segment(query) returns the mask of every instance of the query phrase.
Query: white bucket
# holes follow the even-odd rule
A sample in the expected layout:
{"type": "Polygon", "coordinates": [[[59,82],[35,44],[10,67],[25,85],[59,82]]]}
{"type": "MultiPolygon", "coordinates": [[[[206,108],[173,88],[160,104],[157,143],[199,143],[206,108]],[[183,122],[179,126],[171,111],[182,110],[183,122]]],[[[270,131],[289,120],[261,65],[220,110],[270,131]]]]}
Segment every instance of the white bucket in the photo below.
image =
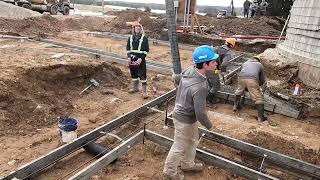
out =
{"type": "Polygon", "coordinates": [[[79,123],[80,122],[76,119],[67,117],[65,118],[61,118],[58,123],[60,137],[60,141],[63,143],[68,143],[72,141],[77,138],[77,131],[79,123]]]}
{"type": "Polygon", "coordinates": [[[60,130],[60,141],[63,143],[68,143],[72,141],[77,138],[77,129],[76,131],[72,131],[68,132],[63,130],[60,130]]]}

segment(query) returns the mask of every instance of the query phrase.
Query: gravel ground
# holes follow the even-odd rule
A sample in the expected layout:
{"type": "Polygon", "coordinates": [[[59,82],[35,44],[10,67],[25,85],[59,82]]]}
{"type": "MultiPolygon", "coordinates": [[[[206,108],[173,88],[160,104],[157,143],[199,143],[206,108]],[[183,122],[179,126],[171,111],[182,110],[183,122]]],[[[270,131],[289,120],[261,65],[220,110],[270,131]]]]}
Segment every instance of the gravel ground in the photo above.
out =
{"type": "Polygon", "coordinates": [[[7,3],[3,2],[0,1],[0,17],[14,19],[22,19],[32,17],[41,16],[41,14],[37,12],[33,11],[23,8],[7,3]]]}

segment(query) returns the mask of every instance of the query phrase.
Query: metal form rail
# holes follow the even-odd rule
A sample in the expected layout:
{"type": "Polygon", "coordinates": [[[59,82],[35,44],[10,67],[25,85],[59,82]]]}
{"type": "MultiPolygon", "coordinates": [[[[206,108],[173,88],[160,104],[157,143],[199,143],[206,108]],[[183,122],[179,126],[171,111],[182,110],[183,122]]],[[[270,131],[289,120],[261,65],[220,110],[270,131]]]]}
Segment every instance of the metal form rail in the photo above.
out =
{"type": "Polygon", "coordinates": [[[68,179],[71,180],[79,180],[88,179],[97,173],[100,169],[109,164],[132,148],[134,146],[143,141],[144,131],[145,130],[141,130],[141,131],[134,135],[130,138],[115,148],[111,151],[88,166],[73,176],[68,179]]]}
{"type": "MultiPolygon", "coordinates": [[[[265,100],[264,107],[265,111],[266,111],[283,115],[297,119],[299,118],[300,114],[300,110],[298,110],[293,106],[287,103],[281,101],[277,99],[272,98],[271,96],[264,95],[265,100]]],[[[218,98],[223,99],[230,103],[233,103],[235,99],[235,97],[234,90],[229,86],[222,86],[220,90],[216,94],[218,98]]],[[[255,106],[254,102],[248,97],[247,96],[243,96],[244,100],[243,99],[244,104],[252,106],[255,106]]]]}
{"type": "MultiPolygon", "coordinates": [[[[206,130],[200,127],[198,129],[200,134],[205,138],[227,146],[241,151],[247,153],[256,157],[261,157],[261,160],[266,155],[266,162],[271,162],[277,165],[286,170],[294,172],[301,175],[310,177],[315,178],[320,178],[320,167],[315,165],[295,158],[279,153],[257,146],[240,140],[233,138],[227,136],[219,133],[206,130]]],[[[173,118],[169,116],[166,120],[167,125],[173,128],[173,118]]]]}
{"type": "MultiPolygon", "coordinates": [[[[128,39],[130,35],[126,35],[113,33],[109,32],[88,32],[87,34],[95,36],[95,37],[108,38],[122,39],[124,40],[128,39]]],[[[154,43],[152,44],[157,44],[170,47],[170,42],[166,41],[160,40],[149,38],[149,42],[154,43]]],[[[179,48],[180,48],[188,50],[193,50],[197,47],[196,45],[192,45],[179,43],[179,48]]]]}
{"type": "Polygon", "coordinates": [[[4,180],[10,180],[13,178],[23,179],[27,179],[32,177],[36,175],[41,171],[74,152],[81,148],[88,143],[92,142],[101,137],[104,136],[105,132],[109,132],[132,120],[135,117],[147,111],[151,107],[153,107],[164,102],[169,98],[175,95],[176,90],[174,89],[163,95],[130,112],[127,113],[101,126],[86,134],[85,134],[71,142],[60,147],[37,159],[19,168],[15,171],[9,174],[8,176],[4,177],[4,180]]]}
{"type": "MultiPolygon", "coordinates": [[[[39,158],[13,172],[3,179],[10,179],[14,178],[24,179],[36,176],[39,173],[46,168],[79,149],[88,142],[92,142],[104,135],[100,132],[109,132],[118,127],[128,122],[136,116],[145,112],[152,107],[175,95],[175,89],[166,94],[114,120],[82,136],[70,143],[56,149],[46,155],[39,158]]],[[[103,166],[107,165],[124,153],[140,141],[144,134],[147,140],[148,139],[160,144],[169,147],[173,141],[163,136],[158,135],[150,131],[146,130],[135,135],[87,167],[69,179],[87,179],[98,171],[103,166]]],[[[206,162],[213,165],[230,170],[234,173],[251,179],[278,179],[232,161],[216,155],[197,149],[197,157],[206,162]]],[[[274,159],[279,159],[278,154],[268,150],[234,139],[218,134],[200,129],[200,132],[205,133],[205,137],[215,141],[232,147],[238,149],[243,150],[250,153],[252,151],[256,155],[266,154],[274,159]]],[[[307,171],[311,169],[314,173],[319,173],[318,167],[308,164],[303,166],[304,168],[298,170],[307,171]],[[312,168],[318,168],[318,169],[312,170],[312,168]]],[[[280,155],[281,158],[288,158],[291,162],[293,158],[280,155]]],[[[297,163],[295,166],[299,167],[303,165],[297,163]]]]}
{"type": "MultiPolygon", "coordinates": [[[[167,100],[170,97],[174,96],[176,90],[172,90],[166,94],[124,115],[115,119],[108,123],[76,139],[70,143],[62,146],[35,160],[23,166],[16,171],[11,173],[3,179],[7,180],[15,178],[20,179],[29,179],[34,177],[41,173],[41,171],[49,167],[63,158],[79,149],[88,142],[91,142],[103,136],[104,132],[109,132],[118,127],[128,122],[136,116],[145,112],[152,107],[167,100]]],[[[70,178],[71,179],[88,179],[104,166],[110,163],[129,150],[133,146],[139,142],[145,135],[145,138],[153,141],[162,145],[169,146],[172,144],[172,140],[147,130],[142,130],[105,155],[70,178]]],[[[278,179],[241,165],[213,154],[211,154],[202,150],[197,150],[198,157],[206,162],[219,167],[229,169],[234,173],[254,180],[256,176],[262,179],[278,179]]]]}
{"type": "MultiPolygon", "coordinates": [[[[168,148],[173,144],[173,140],[169,138],[156,133],[149,130],[144,129],[139,132],[107,154],[97,160],[70,178],[68,180],[77,180],[88,179],[95,174],[101,169],[105,166],[109,164],[115,159],[126,152],[139,142],[143,141],[144,142],[143,138],[144,138],[158,144],[168,148]]],[[[200,149],[197,149],[196,156],[199,159],[209,164],[231,171],[231,172],[249,179],[277,180],[278,178],[274,177],[244,166],[237,163],[216,155],[210,153],[200,149]]]]}
{"type": "MultiPolygon", "coordinates": [[[[104,51],[92,48],[89,48],[81,46],[74,45],[66,43],[64,43],[48,39],[36,38],[38,39],[33,39],[33,40],[41,42],[48,43],[67,48],[80,53],[94,56],[94,57],[122,64],[127,65],[128,61],[127,59],[123,57],[113,53],[108,53],[104,51]]],[[[154,61],[152,60],[146,60],[147,68],[148,68],[154,71],[167,74],[172,74],[172,66],[154,61]]]]}
{"type": "MultiPolygon", "coordinates": [[[[196,157],[201,160],[209,164],[211,164],[220,168],[229,170],[231,172],[246,178],[257,180],[255,179],[268,180],[274,180],[278,179],[278,178],[271,176],[244,166],[237,163],[224,158],[217,155],[212,154],[205,151],[197,148],[196,157]]],[[[147,139],[166,147],[170,147],[173,143],[173,140],[148,130],[147,131],[146,129],[145,134],[146,139],[147,139]]]]}
{"type": "MultiPolygon", "coordinates": [[[[173,140],[166,137],[158,134],[149,130],[141,130],[130,138],[115,148],[111,151],[88,166],[73,176],[68,179],[71,180],[79,180],[88,179],[94,175],[99,172],[99,170],[111,163],[114,160],[118,158],[139,143],[144,141],[144,138],[153,142],[159,144],[168,148],[173,144],[173,140]]],[[[231,172],[249,179],[258,179],[275,180],[279,178],[277,178],[263,173],[247,167],[219,156],[212,154],[200,149],[197,149],[197,158],[209,164],[231,171],[231,172]]]]}

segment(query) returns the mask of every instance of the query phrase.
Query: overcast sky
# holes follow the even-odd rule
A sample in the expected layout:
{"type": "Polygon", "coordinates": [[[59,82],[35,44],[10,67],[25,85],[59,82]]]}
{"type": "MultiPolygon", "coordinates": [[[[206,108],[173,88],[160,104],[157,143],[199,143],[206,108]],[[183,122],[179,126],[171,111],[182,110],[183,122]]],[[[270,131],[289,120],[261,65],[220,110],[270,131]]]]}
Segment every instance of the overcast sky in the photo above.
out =
{"type": "MultiPolygon", "coordinates": [[[[231,0],[197,0],[197,4],[200,5],[218,6],[229,6],[231,2],[231,0]]],[[[165,0],[151,0],[153,1],[147,0],[114,0],[116,1],[120,1],[135,2],[148,3],[152,2],[153,3],[164,4],[165,2],[165,0]]],[[[244,0],[234,0],[234,6],[237,7],[242,7],[243,5],[244,0]]]]}

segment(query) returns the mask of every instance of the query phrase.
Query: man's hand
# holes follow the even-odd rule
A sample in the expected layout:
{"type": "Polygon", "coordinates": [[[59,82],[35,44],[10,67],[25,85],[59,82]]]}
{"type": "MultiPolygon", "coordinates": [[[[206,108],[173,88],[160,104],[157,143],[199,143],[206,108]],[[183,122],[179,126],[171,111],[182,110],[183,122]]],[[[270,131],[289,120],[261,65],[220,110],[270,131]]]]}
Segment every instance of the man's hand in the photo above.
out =
{"type": "Polygon", "coordinates": [[[128,57],[128,67],[131,63],[131,59],[132,58],[128,57]]]}
{"type": "Polygon", "coordinates": [[[261,86],[260,87],[262,92],[265,92],[267,89],[267,83],[265,83],[261,86]]]}
{"type": "Polygon", "coordinates": [[[140,65],[142,61],[141,57],[140,59],[139,57],[138,60],[136,62],[137,65],[140,65]]]}
{"type": "Polygon", "coordinates": [[[221,74],[221,70],[216,69],[214,72],[216,74],[221,74]]]}

